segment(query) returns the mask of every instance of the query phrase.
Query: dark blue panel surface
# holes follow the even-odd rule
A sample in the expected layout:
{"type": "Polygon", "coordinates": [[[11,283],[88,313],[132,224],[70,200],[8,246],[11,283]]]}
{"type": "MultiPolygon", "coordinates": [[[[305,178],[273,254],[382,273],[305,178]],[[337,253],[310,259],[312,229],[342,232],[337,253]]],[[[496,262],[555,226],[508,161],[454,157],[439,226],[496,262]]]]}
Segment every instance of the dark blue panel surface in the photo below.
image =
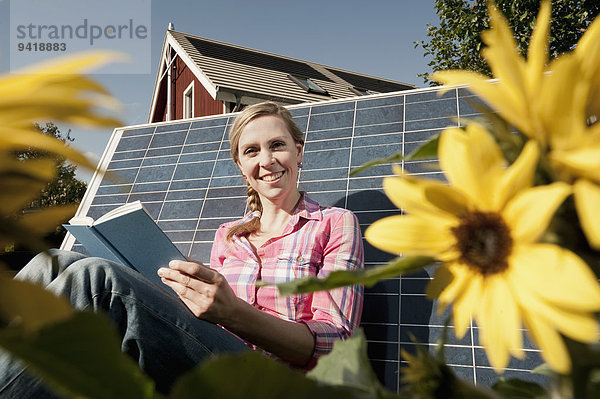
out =
{"type": "Polygon", "coordinates": [[[148,127],[136,129],[128,129],[123,131],[123,137],[133,136],[138,135],[153,134],[156,128],[153,126],[149,127],[148,127]]]}
{"type": "Polygon", "coordinates": [[[186,142],[185,140],[186,145],[198,143],[219,142],[222,140],[225,130],[225,126],[217,127],[190,130],[186,142]]]}
{"type": "Polygon", "coordinates": [[[157,126],[156,131],[156,133],[175,131],[184,130],[188,130],[190,126],[190,122],[186,122],[184,123],[178,123],[166,124],[157,126]]]}
{"type": "Polygon", "coordinates": [[[199,217],[203,202],[202,200],[183,200],[179,201],[174,201],[166,202],[163,207],[160,215],[160,219],[196,219],[199,217]]]}
{"type": "Polygon", "coordinates": [[[150,144],[150,148],[154,148],[170,146],[179,146],[184,143],[188,131],[178,131],[176,132],[165,133],[159,134],[155,134],[150,144]]]}
{"type": "Polygon", "coordinates": [[[136,181],[137,183],[144,182],[166,181],[170,181],[173,175],[173,172],[175,168],[175,165],[167,165],[165,166],[160,166],[146,167],[140,168],[136,181]]]}
{"type": "Polygon", "coordinates": [[[317,106],[313,106],[311,110],[311,116],[317,115],[319,114],[335,112],[340,111],[354,111],[354,102],[346,102],[344,103],[336,103],[324,105],[317,106]]]}
{"type": "Polygon", "coordinates": [[[340,112],[335,112],[331,113],[319,114],[311,116],[309,126],[309,132],[317,130],[320,130],[336,128],[353,127],[354,111],[342,111],[340,112]]]}
{"type": "Polygon", "coordinates": [[[398,323],[399,315],[399,305],[398,296],[394,295],[382,295],[374,294],[372,295],[366,294],[365,297],[363,312],[362,321],[370,323],[398,323]]]}
{"type": "Polygon", "coordinates": [[[145,135],[141,136],[125,137],[120,140],[118,145],[115,151],[128,151],[146,149],[151,141],[152,137],[151,135],[145,135]]]}
{"type": "Polygon", "coordinates": [[[125,160],[116,160],[109,163],[108,170],[120,169],[125,168],[139,167],[142,163],[143,158],[137,158],[139,159],[125,160]]]}
{"type": "Polygon", "coordinates": [[[165,165],[172,164],[176,164],[178,161],[179,157],[176,155],[171,155],[169,156],[161,156],[157,157],[149,158],[148,157],[144,159],[142,165],[143,167],[150,166],[165,165]]]}

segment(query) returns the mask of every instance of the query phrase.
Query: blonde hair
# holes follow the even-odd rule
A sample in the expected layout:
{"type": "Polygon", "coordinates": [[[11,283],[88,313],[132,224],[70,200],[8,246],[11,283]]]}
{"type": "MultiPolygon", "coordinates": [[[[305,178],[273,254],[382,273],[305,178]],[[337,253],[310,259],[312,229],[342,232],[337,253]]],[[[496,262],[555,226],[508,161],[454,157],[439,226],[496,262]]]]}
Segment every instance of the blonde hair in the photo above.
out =
{"type": "MultiPolygon", "coordinates": [[[[252,121],[263,116],[278,116],[285,124],[287,129],[295,143],[304,144],[303,134],[294,121],[289,111],[275,102],[268,101],[249,106],[242,111],[236,118],[229,133],[230,150],[233,161],[237,164],[239,161],[239,143],[241,135],[245,127],[252,121]]],[[[230,240],[235,234],[242,235],[248,235],[257,231],[260,227],[260,214],[263,209],[258,193],[246,181],[247,187],[247,204],[250,211],[256,212],[250,221],[233,227],[228,231],[227,240],[230,240]]]]}

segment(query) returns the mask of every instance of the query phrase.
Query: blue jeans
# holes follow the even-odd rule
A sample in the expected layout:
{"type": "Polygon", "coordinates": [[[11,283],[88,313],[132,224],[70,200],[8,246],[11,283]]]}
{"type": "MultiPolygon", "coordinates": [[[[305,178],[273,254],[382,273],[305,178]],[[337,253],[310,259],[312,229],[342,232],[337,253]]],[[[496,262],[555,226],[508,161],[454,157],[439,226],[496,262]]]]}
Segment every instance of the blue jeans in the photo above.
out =
{"type": "MultiPolygon", "coordinates": [[[[68,298],[76,309],[104,312],[112,319],[122,338],[121,350],[137,361],[141,369],[154,380],[158,391],[166,394],[176,378],[214,354],[223,353],[237,353],[248,349],[244,342],[215,324],[196,318],[179,299],[165,288],[159,287],[128,267],[99,258],[86,257],[76,252],[51,250],[50,255],[58,257],[53,268],[51,257],[43,253],[36,256],[16,275],[17,279],[35,282],[44,286],[50,291],[68,298]]],[[[26,368],[6,354],[0,351],[0,398],[55,398],[43,386],[38,379],[28,374],[26,368]]]]}

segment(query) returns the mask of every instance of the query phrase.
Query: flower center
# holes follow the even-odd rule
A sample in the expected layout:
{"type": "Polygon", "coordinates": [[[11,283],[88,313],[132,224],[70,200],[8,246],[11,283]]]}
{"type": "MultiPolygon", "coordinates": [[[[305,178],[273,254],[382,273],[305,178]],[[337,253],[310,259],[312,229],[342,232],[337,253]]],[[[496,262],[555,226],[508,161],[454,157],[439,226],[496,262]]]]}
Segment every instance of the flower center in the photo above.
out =
{"type": "Polygon", "coordinates": [[[461,224],[451,229],[457,240],[456,248],[460,251],[460,256],[459,260],[484,276],[490,275],[502,272],[508,268],[508,257],[511,251],[513,242],[509,229],[500,215],[496,213],[470,212],[461,218],[461,224]]]}

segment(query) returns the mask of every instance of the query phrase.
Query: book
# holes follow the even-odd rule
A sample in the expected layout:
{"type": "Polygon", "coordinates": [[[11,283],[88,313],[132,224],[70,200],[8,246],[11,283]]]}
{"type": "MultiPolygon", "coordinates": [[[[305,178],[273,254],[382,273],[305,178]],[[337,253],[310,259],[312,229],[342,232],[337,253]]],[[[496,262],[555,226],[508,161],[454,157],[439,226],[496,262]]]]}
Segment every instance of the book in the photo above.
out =
{"type": "Polygon", "coordinates": [[[104,258],[128,266],[141,273],[147,278],[163,287],[167,288],[161,281],[156,271],[161,267],[167,267],[170,260],[186,260],[186,258],[159,227],[140,201],[136,201],[121,206],[107,213],[96,220],[86,216],[77,216],[70,219],[68,224],[63,225],[85,248],[89,255],[104,258]]]}

